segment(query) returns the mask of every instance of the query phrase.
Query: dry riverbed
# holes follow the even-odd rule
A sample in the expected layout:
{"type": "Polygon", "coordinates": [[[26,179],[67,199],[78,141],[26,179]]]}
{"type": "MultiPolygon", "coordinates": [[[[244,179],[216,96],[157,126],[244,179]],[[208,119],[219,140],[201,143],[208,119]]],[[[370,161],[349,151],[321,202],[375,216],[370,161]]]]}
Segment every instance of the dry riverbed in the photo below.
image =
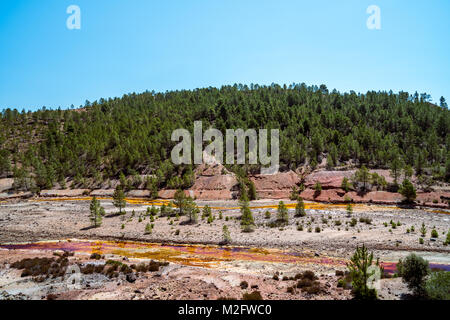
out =
{"type": "MultiPolygon", "coordinates": [[[[294,209],[289,209],[289,225],[282,228],[271,228],[266,225],[276,218],[277,201],[263,200],[252,202],[251,206],[257,227],[250,234],[241,232],[238,218],[240,214],[236,201],[197,201],[198,206],[212,206],[215,219],[211,224],[201,218],[197,224],[185,224],[186,218],[160,217],[154,220],[152,234],[145,234],[145,226],[151,219],[145,215],[148,205],[138,201],[127,204],[125,215],[113,215],[117,212],[110,199],[100,200],[106,211],[102,226],[94,229],[89,228],[89,200],[75,200],[53,201],[46,199],[0,203],[0,244],[30,242],[49,240],[62,240],[70,238],[100,240],[130,240],[154,243],[204,244],[219,245],[223,239],[222,232],[223,225],[227,225],[231,233],[232,245],[271,250],[283,250],[315,258],[348,259],[358,245],[365,244],[383,261],[394,262],[414,250],[432,262],[450,266],[450,248],[444,245],[445,236],[450,227],[449,214],[444,211],[438,212],[428,209],[401,209],[392,207],[369,205],[355,205],[352,216],[348,217],[344,206],[306,203],[306,217],[294,218],[294,209]],[[420,228],[423,222],[426,226],[427,233],[423,244],[419,244],[420,228]],[[436,239],[431,239],[430,234],[434,227],[440,236],[436,239]],[[349,225],[352,218],[358,220],[355,226],[349,225]],[[360,222],[360,218],[371,219],[370,223],[360,222]],[[265,211],[271,212],[271,219],[265,217],[265,211]],[[394,230],[391,221],[397,225],[394,230]],[[315,231],[316,227],[320,228],[320,233],[315,231]],[[411,232],[412,225],[416,231],[411,232]]],[[[0,249],[0,298],[25,299],[57,298],[70,299],[195,299],[242,298],[244,293],[259,291],[264,299],[350,299],[350,291],[337,287],[338,276],[334,272],[345,270],[345,264],[309,263],[247,259],[223,261],[215,266],[185,264],[182,260],[172,261],[157,272],[133,272],[135,279],[127,279],[127,274],[119,273],[114,279],[99,273],[82,275],[81,288],[64,289],[67,282],[63,277],[46,280],[37,284],[32,277],[21,277],[21,271],[11,267],[11,263],[26,257],[52,257],[54,250],[14,250],[0,249]],[[315,271],[320,289],[313,295],[294,287],[298,281],[291,278],[307,270],[315,271]],[[248,287],[240,288],[243,280],[248,281],[248,287]],[[279,280],[272,279],[278,270],[279,280]]],[[[386,299],[399,299],[408,292],[399,279],[383,279],[379,297],[386,299]]],[[[144,258],[122,255],[116,252],[106,254],[94,263],[104,263],[110,258],[130,265],[151,261],[144,258]]],[[[69,264],[91,263],[90,252],[75,252],[74,256],[68,257],[69,264]]]]}

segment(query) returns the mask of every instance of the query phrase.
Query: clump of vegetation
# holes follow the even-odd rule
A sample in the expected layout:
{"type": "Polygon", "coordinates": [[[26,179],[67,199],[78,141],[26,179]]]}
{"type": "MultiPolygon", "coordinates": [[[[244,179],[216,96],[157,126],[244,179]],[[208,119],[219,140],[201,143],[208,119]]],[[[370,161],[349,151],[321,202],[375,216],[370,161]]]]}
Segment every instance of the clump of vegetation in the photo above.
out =
{"type": "Polygon", "coordinates": [[[202,213],[202,220],[211,216],[212,215],[212,211],[210,207],[207,205],[206,204],[203,208],[202,213]]]}
{"type": "Polygon", "coordinates": [[[52,278],[61,277],[65,275],[67,268],[69,262],[68,257],[73,256],[73,253],[65,252],[59,256],[58,254],[58,258],[46,258],[48,257],[40,258],[26,258],[15,262],[11,264],[11,268],[22,270],[21,277],[33,276],[35,280],[39,282],[44,280],[48,278],[52,278]]]}
{"type": "Polygon", "coordinates": [[[242,299],[243,300],[263,300],[261,293],[258,291],[254,291],[250,293],[244,293],[242,299]]]}
{"type": "Polygon", "coordinates": [[[431,238],[438,238],[439,236],[437,231],[435,230],[437,229],[432,229],[431,234],[431,238]]]}
{"type": "Polygon", "coordinates": [[[320,233],[321,231],[321,229],[318,225],[315,229],[316,234],[317,233],[320,233]]]}
{"type": "Polygon", "coordinates": [[[249,286],[247,281],[241,281],[240,286],[241,290],[242,288],[243,290],[248,288],[248,286],[249,286]]]}
{"type": "Polygon", "coordinates": [[[271,214],[269,210],[266,210],[265,215],[265,219],[270,219],[271,218],[271,214]]]}
{"type": "Polygon", "coordinates": [[[361,165],[363,166],[358,170],[357,170],[352,178],[353,182],[354,186],[363,185],[359,188],[364,192],[368,190],[368,185],[370,178],[370,174],[368,170],[365,165],[361,165]]]}
{"type": "Polygon", "coordinates": [[[402,277],[402,281],[407,284],[408,288],[413,291],[414,294],[418,296],[424,296],[425,290],[425,279],[430,272],[429,265],[428,261],[417,255],[413,253],[405,258],[399,261],[400,267],[398,267],[398,274],[402,277]]]}
{"type": "Polygon", "coordinates": [[[432,272],[425,284],[425,290],[427,298],[434,300],[450,300],[450,272],[442,271],[432,272]]]}
{"type": "Polygon", "coordinates": [[[358,220],[362,223],[364,223],[369,225],[372,224],[372,219],[371,219],[367,217],[362,217],[358,220]]]}
{"type": "Polygon", "coordinates": [[[101,259],[101,255],[98,253],[92,253],[90,257],[90,259],[97,260],[101,259]]]}
{"type": "Polygon", "coordinates": [[[304,292],[308,294],[313,294],[311,295],[317,294],[323,291],[317,278],[313,271],[311,271],[307,270],[302,273],[295,276],[295,279],[298,280],[295,286],[295,287],[300,289],[304,292]]]}
{"type": "Polygon", "coordinates": [[[400,187],[399,192],[401,194],[405,197],[405,201],[408,202],[413,202],[416,198],[416,191],[412,183],[407,179],[405,179],[400,187]]]}
{"type": "MultiPolygon", "coordinates": [[[[196,223],[198,219],[198,216],[199,210],[195,204],[195,203],[192,197],[188,196],[186,196],[184,191],[180,189],[178,189],[175,194],[174,198],[175,200],[175,204],[177,207],[179,216],[187,215],[189,219],[189,223],[196,223]]],[[[169,206],[169,212],[173,210],[170,209],[170,203],[169,206]]]]}
{"type": "Polygon", "coordinates": [[[322,187],[320,183],[321,182],[317,182],[314,186],[314,190],[315,190],[314,194],[314,198],[318,197],[321,193],[322,189],[322,187]]]}
{"type": "Polygon", "coordinates": [[[444,241],[444,245],[449,245],[450,243],[450,231],[448,231],[446,236],[446,240],[444,241]]]}
{"type": "Polygon", "coordinates": [[[350,183],[348,178],[346,177],[344,177],[341,184],[341,188],[346,192],[348,192],[352,186],[351,187],[351,183],[350,183]]]}
{"type": "Polygon", "coordinates": [[[357,220],[354,218],[352,218],[349,224],[350,224],[351,227],[355,227],[357,224],[357,220]]]}

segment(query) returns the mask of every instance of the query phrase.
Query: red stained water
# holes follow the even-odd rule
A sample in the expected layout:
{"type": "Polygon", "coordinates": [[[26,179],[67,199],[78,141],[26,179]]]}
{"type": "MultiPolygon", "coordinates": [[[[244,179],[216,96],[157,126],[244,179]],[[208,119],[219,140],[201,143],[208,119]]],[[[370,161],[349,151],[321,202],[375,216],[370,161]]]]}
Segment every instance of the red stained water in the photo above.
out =
{"type": "Polygon", "coordinates": [[[74,252],[78,252],[108,254],[113,254],[135,258],[163,260],[188,265],[212,267],[221,262],[234,261],[253,261],[281,263],[319,264],[341,266],[345,265],[346,261],[340,259],[329,257],[315,257],[311,254],[306,252],[293,252],[274,249],[264,249],[244,247],[219,247],[221,246],[162,244],[146,243],[126,241],[85,241],[81,240],[71,241],[40,242],[27,244],[22,244],[0,245],[0,248],[9,249],[44,250],[62,250],[74,252]]]}
{"type": "MultiPolygon", "coordinates": [[[[0,248],[9,249],[44,250],[54,251],[55,250],[61,250],[73,252],[112,254],[134,258],[159,260],[194,266],[213,267],[218,266],[221,262],[238,261],[254,261],[258,262],[298,264],[304,265],[313,264],[341,267],[346,265],[348,260],[325,256],[317,257],[308,252],[299,252],[273,249],[242,247],[226,247],[202,245],[164,244],[149,243],[126,241],[99,241],[77,240],[60,241],[40,242],[25,244],[18,244],[0,245],[0,248]]],[[[396,262],[382,262],[381,265],[383,266],[386,273],[394,273],[396,269],[396,262]]],[[[450,271],[450,265],[430,263],[430,267],[450,271]]]]}

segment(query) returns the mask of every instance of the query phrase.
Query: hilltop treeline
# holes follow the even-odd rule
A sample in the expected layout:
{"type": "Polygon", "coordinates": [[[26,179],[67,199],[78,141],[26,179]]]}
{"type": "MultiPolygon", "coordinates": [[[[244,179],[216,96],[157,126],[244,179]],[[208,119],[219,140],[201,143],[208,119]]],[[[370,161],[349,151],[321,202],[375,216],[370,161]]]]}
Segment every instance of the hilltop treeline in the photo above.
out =
{"type": "MultiPolygon", "coordinates": [[[[135,183],[140,184],[138,174],[156,175],[146,183],[153,188],[186,188],[193,183],[192,166],[174,166],[170,160],[170,152],[175,143],[170,140],[172,131],[178,128],[188,128],[192,133],[194,120],[203,120],[203,128],[214,127],[225,133],[225,129],[252,128],[280,129],[280,163],[282,170],[307,164],[314,168],[326,156],[329,168],[349,163],[375,168],[389,168],[392,162],[412,166],[417,174],[432,173],[435,179],[448,181],[450,177],[450,113],[443,98],[440,106],[428,103],[429,95],[385,92],[368,92],[364,94],[331,92],[323,85],[319,87],[295,84],[288,86],[238,85],[161,93],[149,92],[126,95],[120,98],[87,102],[83,108],[75,110],[48,110],[43,108],[35,112],[29,112],[6,109],[1,114],[0,147],[0,175],[16,177],[18,187],[25,189],[52,188],[56,182],[64,186],[66,177],[74,179],[74,184],[94,187],[109,179],[133,175],[137,177],[135,183]]],[[[248,171],[258,168],[248,166],[248,171]]]]}

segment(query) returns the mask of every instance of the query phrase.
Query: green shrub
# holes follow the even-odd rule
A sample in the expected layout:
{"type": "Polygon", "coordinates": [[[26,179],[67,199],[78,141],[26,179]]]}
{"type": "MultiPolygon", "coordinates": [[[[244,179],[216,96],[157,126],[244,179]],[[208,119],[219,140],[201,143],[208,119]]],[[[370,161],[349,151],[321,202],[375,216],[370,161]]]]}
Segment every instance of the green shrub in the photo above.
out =
{"type": "Polygon", "coordinates": [[[426,294],[429,299],[436,300],[450,300],[450,272],[441,271],[437,272],[433,272],[429,278],[426,282],[425,287],[426,294]]]}
{"type": "Polygon", "coordinates": [[[413,253],[408,255],[405,259],[401,260],[401,274],[403,282],[407,284],[409,289],[413,291],[415,295],[419,296],[424,294],[425,277],[429,274],[429,262],[413,253]]]}
{"type": "Polygon", "coordinates": [[[322,186],[321,186],[320,182],[317,182],[314,187],[315,192],[314,193],[314,197],[318,197],[320,194],[322,190],[322,186]]]}
{"type": "Polygon", "coordinates": [[[439,236],[437,231],[434,229],[431,231],[431,238],[438,238],[438,236],[439,236]]]}
{"type": "Polygon", "coordinates": [[[424,223],[422,223],[422,225],[420,229],[420,230],[422,237],[425,237],[426,236],[426,232],[427,230],[424,223]]]}
{"type": "Polygon", "coordinates": [[[450,244],[450,231],[449,231],[446,236],[446,241],[445,239],[444,245],[446,245],[450,244]]]}
{"type": "Polygon", "coordinates": [[[225,224],[222,229],[223,235],[223,241],[226,245],[227,244],[231,242],[231,237],[230,232],[227,226],[225,224]]]}
{"type": "Polygon", "coordinates": [[[405,179],[400,187],[399,192],[401,194],[407,199],[404,199],[408,202],[413,202],[416,198],[416,191],[412,183],[407,179],[405,179]]]}
{"type": "Polygon", "coordinates": [[[297,217],[301,217],[306,216],[306,213],[304,203],[302,198],[300,197],[298,197],[296,206],[295,211],[295,216],[297,217]]]}
{"type": "Polygon", "coordinates": [[[240,288],[243,289],[247,289],[248,287],[249,286],[247,281],[242,281],[240,284],[240,288]]]}
{"type": "Polygon", "coordinates": [[[260,292],[258,291],[254,291],[251,293],[244,293],[242,299],[243,300],[263,300],[263,299],[260,292]]]}

